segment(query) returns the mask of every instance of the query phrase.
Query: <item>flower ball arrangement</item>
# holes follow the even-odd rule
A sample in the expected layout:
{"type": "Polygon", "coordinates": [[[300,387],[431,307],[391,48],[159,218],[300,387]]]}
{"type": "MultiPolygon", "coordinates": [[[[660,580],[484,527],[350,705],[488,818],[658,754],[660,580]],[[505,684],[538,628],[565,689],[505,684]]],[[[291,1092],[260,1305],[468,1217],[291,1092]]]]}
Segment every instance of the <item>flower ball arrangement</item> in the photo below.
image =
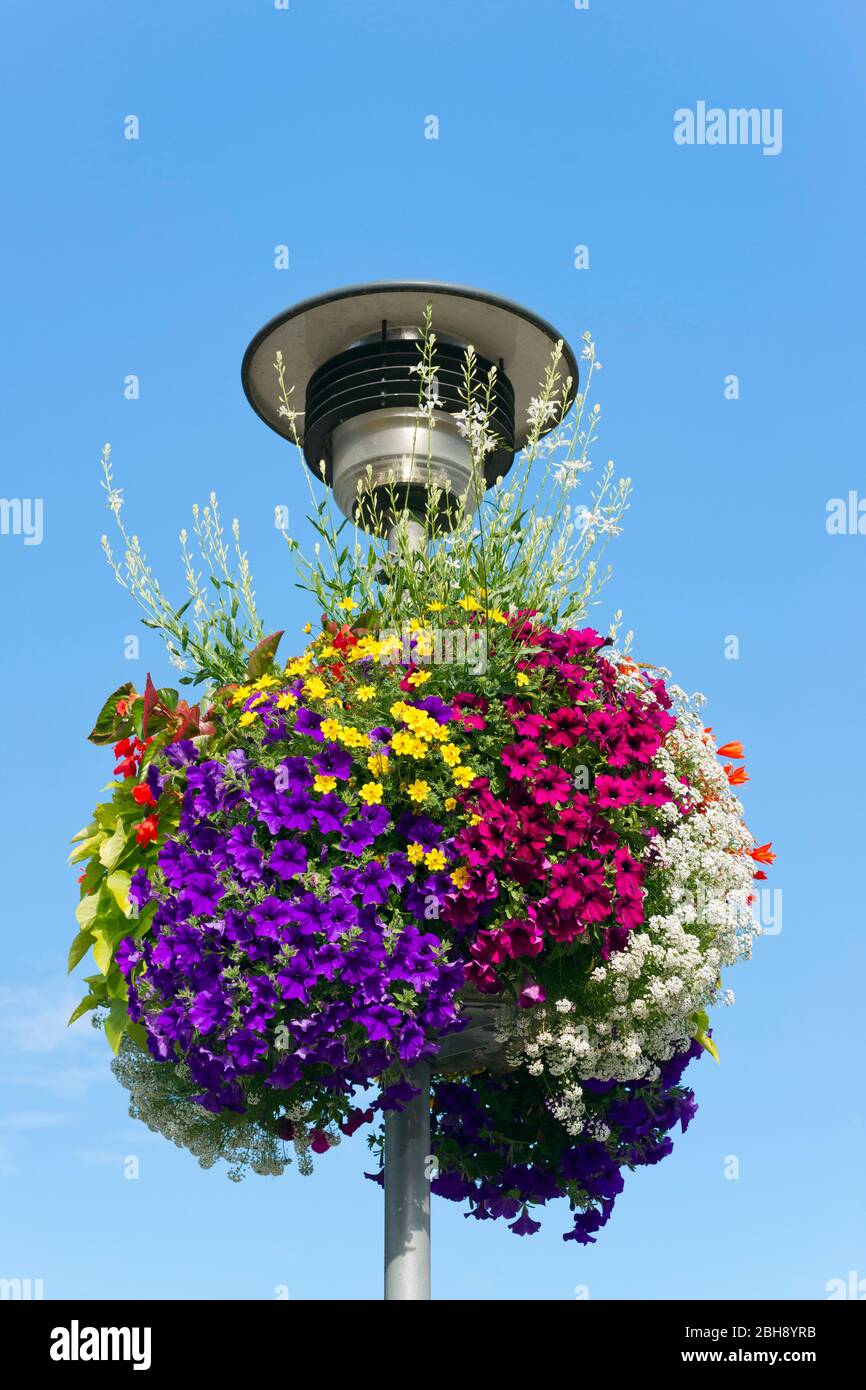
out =
{"type": "MultiPolygon", "coordinates": [[[[319,504],[312,520],[327,543],[305,573],[323,619],[300,653],[285,661],[259,621],[246,558],[234,531],[236,562],[231,566],[215,500],[195,517],[197,549],[217,599],[210,598],[182,535],[190,602],[176,611],[163,596],[135,537],[127,537],[108,455],[104,464],[108,503],[121,528],[125,554],[111,565],[167,639],[172,660],[206,691],[194,707],[170,688],[124,686],[108,699],[90,737],[116,756],[111,794],[76,838],[72,859],[83,868],[70,969],[92,950],[96,969],[73,1019],[90,1010],[104,1030],[136,1116],[210,1163],[274,1175],[294,1159],[302,1172],[362,1127],[380,1163],[367,1176],[381,1182],[381,1117],[414,1096],[413,1067],[425,1061],[432,1071],[432,1190],[482,1220],[503,1218],[518,1236],[536,1232],[543,1206],[564,1197],[571,1213],[564,1239],[589,1244],[610,1216],[628,1170],[662,1161],[697,1110],[687,1071],[706,1051],[717,1059],[708,1010],[731,1000],[722,973],[752,951],[754,881],[775,856],[747,830],[736,791],[746,779],[740,743],[717,744],[694,699],[628,653],[629,644],[578,621],[600,580],[587,551],[616,529],[628,488],[608,480],[581,510],[568,497],[586,467],[600,412],[586,412],[586,387],[568,441],[540,441],[557,389],[554,371],[533,406],[536,429],[523,466],[555,484],[553,508],[527,515],[519,481],[493,490],[481,528],[470,516],[421,556],[407,554],[389,580],[376,545],[345,544],[319,504]],[[499,1065],[467,1074],[439,1053],[484,1000],[498,1004],[499,1065]]],[[[489,447],[483,412],[469,399],[462,424],[480,459],[489,447]]],[[[598,367],[587,338],[588,377],[598,367]]]]}

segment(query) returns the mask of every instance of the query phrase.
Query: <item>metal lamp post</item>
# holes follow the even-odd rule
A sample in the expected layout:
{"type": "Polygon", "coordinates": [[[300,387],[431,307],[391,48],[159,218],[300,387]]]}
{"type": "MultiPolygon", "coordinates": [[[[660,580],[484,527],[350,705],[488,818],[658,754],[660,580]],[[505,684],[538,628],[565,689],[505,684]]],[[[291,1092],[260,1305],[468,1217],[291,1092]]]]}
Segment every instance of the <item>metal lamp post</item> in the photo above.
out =
{"type": "MultiPolygon", "coordinates": [[[[484,488],[506,473],[527,437],[527,410],[548,368],[553,348],[562,337],[545,321],[516,303],[474,289],[435,282],[377,282],[344,288],[300,302],[272,319],[253,337],[242,362],[242,384],[252,407],[275,432],[301,443],[308,466],[332,488],[339,509],[366,529],[385,527],[391,551],[422,549],[427,543],[425,521],[431,488],[440,500],[436,527],[448,530],[456,500],[466,498],[469,510],[482,500],[468,444],[452,418],[465,404],[461,397],[466,349],[471,344],[476,354],[478,379],[484,382],[492,365],[498,369],[490,410],[499,445],[485,460],[484,488]],[[418,347],[426,306],[430,304],[436,340],[435,429],[419,411],[418,347]],[[280,413],[274,366],[278,350],[303,411],[293,425],[280,413]]],[[[388,1111],[385,1121],[384,1299],[427,1301],[430,1297],[430,1063],[414,1067],[411,1078],[419,1093],[400,1111],[388,1111]]],[[[475,995],[464,999],[465,1030],[443,1039],[434,1065],[438,1071],[456,1074],[481,1068],[501,1071],[505,1065],[497,1034],[500,1005],[475,995]]],[[[578,368],[572,349],[563,341],[561,375],[572,379],[571,399],[577,392],[578,368]]]]}

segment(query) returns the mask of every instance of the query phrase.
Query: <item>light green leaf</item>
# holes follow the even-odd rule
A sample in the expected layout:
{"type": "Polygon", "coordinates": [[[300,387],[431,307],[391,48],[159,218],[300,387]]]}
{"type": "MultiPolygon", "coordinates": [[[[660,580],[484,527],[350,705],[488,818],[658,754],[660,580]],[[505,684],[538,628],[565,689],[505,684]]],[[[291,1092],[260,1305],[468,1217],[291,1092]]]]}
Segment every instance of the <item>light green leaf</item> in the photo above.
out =
{"type": "Polygon", "coordinates": [[[96,824],[92,822],[71,838],[70,843],[75,844],[92,836],[98,828],[96,824]]]}
{"type": "Polygon", "coordinates": [[[94,854],[105,838],[105,832],[101,832],[89,837],[76,847],[69,856],[67,861],[69,865],[73,865],[94,854]]]}
{"type": "Polygon", "coordinates": [[[115,941],[114,934],[104,928],[95,928],[92,934],[94,939],[94,958],[98,967],[103,975],[107,975],[113,962],[113,953],[115,941]]]}
{"type": "Polygon", "coordinates": [[[129,872],[116,870],[109,874],[106,880],[106,887],[120,910],[125,915],[129,914],[130,902],[128,895],[131,880],[129,872]]]}
{"type": "Polygon", "coordinates": [[[68,958],[68,974],[72,971],[86,954],[93,944],[93,938],[89,929],[82,929],[75,937],[70,947],[68,958]]]}
{"type": "Polygon", "coordinates": [[[81,899],[75,909],[75,917],[79,927],[82,931],[90,927],[96,918],[99,905],[99,894],[91,892],[81,899]]]}
{"type": "Polygon", "coordinates": [[[118,819],[114,832],[101,846],[99,852],[100,861],[108,869],[112,871],[122,854],[126,844],[126,831],[122,820],[118,819]]]}
{"type": "Polygon", "coordinates": [[[101,803],[96,807],[95,814],[99,826],[104,829],[111,831],[115,828],[118,818],[118,814],[117,807],[111,803],[101,803]]]}
{"type": "Polygon", "coordinates": [[[87,1012],[97,1007],[100,1002],[99,998],[95,995],[89,994],[83,998],[73,1011],[69,1018],[67,1026],[71,1026],[75,1022],[87,1012]]]}
{"type": "Polygon", "coordinates": [[[694,1035],[695,1039],[714,1059],[720,1065],[720,1057],[718,1049],[715,1043],[703,1029],[698,1029],[694,1035]]]}
{"type": "Polygon", "coordinates": [[[113,1052],[117,1055],[121,1040],[129,1022],[126,1003],[118,999],[113,1002],[104,1024],[105,1033],[113,1052]]]}

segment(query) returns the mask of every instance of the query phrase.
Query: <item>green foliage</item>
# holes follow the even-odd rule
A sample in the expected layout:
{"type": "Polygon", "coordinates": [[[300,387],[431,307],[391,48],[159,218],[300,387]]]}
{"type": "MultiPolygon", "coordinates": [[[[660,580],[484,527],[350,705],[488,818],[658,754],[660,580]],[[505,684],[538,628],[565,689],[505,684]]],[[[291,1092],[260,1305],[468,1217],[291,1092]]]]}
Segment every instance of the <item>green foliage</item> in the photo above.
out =
{"type": "MultiPolygon", "coordinates": [[[[232,522],[232,554],[223,529],[215,493],[205,507],[193,506],[193,527],[197,556],[189,548],[187,530],[180,532],[181,552],[189,598],[178,608],[164,594],[136,535],[129,535],[122,519],[123,496],[114,479],[109,445],[105,446],[102,457],[103,487],[122,541],[122,559],[116,559],[106,535],[102,537],[103,550],[118,583],[129,592],[144,612],[143,625],[161,633],[173,664],[183,672],[180,683],[193,685],[208,681],[221,685],[244,679],[248,650],[260,643],[266,634],[257,613],[251,573],[246,554],[241,550],[238,522],[232,522]]],[[[135,716],[143,723],[147,721],[143,710],[135,716]]]]}

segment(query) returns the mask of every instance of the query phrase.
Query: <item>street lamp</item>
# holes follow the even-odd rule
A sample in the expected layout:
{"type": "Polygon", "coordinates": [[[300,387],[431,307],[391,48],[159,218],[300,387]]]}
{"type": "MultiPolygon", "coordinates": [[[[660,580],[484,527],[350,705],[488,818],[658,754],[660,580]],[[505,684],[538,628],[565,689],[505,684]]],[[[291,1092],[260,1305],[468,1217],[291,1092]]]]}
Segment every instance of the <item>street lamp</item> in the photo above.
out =
{"type": "MultiPolygon", "coordinates": [[[[480,503],[484,490],[507,473],[528,435],[528,408],[546,375],[556,343],[561,342],[560,385],[571,378],[567,408],[578,391],[578,367],[572,350],[550,324],[518,304],[472,288],[424,281],[353,285],[302,301],[273,318],[252,339],[242,361],[242,384],[252,408],[276,432],[301,444],[307,465],[332,488],[338,508],[365,530],[385,530],[393,550],[402,527],[409,550],[426,545],[431,491],[437,499],[436,531],[451,530],[462,510],[471,511],[480,503]],[[491,366],[497,369],[488,413],[498,446],[485,457],[483,481],[477,477],[468,440],[453,419],[466,405],[463,393],[466,349],[471,345],[476,355],[476,380],[485,383],[491,366]],[[427,305],[436,337],[434,425],[419,405],[419,344],[427,305]],[[274,363],[281,352],[287,381],[294,387],[297,418],[293,423],[280,409],[274,363]]],[[[385,1120],[385,1300],[426,1300],[430,1295],[430,1065],[416,1065],[411,1076],[420,1093],[400,1112],[388,1111],[385,1120]]],[[[497,1033],[500,1005],[479,996],[466,1002],[467,1028],[442,1040],[436,1070],[453,1073],[505,1067],[497,1033]]]]}

